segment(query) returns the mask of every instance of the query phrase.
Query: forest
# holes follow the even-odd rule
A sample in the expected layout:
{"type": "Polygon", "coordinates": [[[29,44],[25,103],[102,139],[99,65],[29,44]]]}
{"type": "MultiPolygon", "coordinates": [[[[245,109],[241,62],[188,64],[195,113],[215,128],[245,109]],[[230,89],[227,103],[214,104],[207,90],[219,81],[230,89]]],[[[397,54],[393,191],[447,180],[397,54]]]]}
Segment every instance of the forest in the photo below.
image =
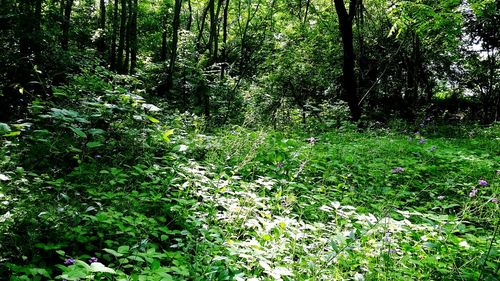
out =
{"type": "Polygon", "coordinates": [[[77,280],[158,281],[191,280],[485,280],[500,280],[500,1],[493,0],[0,0],[0,280],[77,280]]]}

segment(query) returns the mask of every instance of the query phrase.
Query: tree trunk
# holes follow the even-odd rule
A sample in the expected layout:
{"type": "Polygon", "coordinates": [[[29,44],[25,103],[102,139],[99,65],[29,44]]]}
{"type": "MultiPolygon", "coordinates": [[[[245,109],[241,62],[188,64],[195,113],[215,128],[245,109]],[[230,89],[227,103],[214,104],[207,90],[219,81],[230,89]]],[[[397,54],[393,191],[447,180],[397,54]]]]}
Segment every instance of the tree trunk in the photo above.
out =
{"type": "Polygon", "coordinates": [[[137,22],[138,4],[138,0],[133,0],[133,12],[131,20],[131,55],[130,70],[130,74],[131,74],[135,73],[135,69],[137,64],[137,47],[138,49],[137,42],[137,22]]]}
{"type": "Polygon", "coordinates": [[[310,0],[307,0],[306,5],[304,17],[303,22],[304,26],[306,24],[307,20],[308,13],[310,5],[310,0]]]}
{"type": "Polygon", "coordinates": [[[106,44],[105,39],[103,35],[106,27],[106,5],[105,0],[100,0],[100,6],[99,4],[100,13],[99,24],[99,28],[101,31],[100,36],[97,43],[97,49],[101,54],[105,52],[106,48],[106,44]]]}
{"type": "Polygon", "coordinates": [[[72,9],[73,1],[74,0],[67,0],[65,4],[64,14],[63,19],[62,27],[61,48],[64,50],[68,50],[69,40],[69,36],[70,18],[72,9]]]}
{"type": "Polygon", "coordinates": [[[127,0],[121,0],[121,13],[120,30],[117,59],[117,70],[119,73],[123,73],[123,64],[125,41],[126,31],[127,7],[127,0]]]}
{"type": "Polygon", "coordinates": [[[42,35],[41,34],[41,20],[42,0],[36,0],[35,4],[34,25],[33,42],[32,41],[33,47],[33,51],[35,58],[35,60],[38,60],[40,56],[41,48],[42,35]]]}
{"type": "Polygon", "coordinates": [[[167,31],[165,30],[163,30],[162,35],[162,41],[160,53],[160,61],[166,61],[167,57],[167,31]]]}
{"type": "Polygon", "coordinates": [[[111,42],[110,59],[110,66],[111,70],[115,70],[117,69],[116,56],[116,43],[118,28],[118,6],[119,0],[115,0],[114,4],[113,21],[113,29],[111,42]]]}
{"type": "Polygon", "coordinates": [[[180,15],[182,0],[175,0],[174,14],[173,25],[172,23],[173,29],[170,58],[169,62],[169,66],[167,76],[167,80],[166,84],[167,92],[171,90],[173,86],[173,77],[174,73],[177,54],[178,34],[180,23],[180,15]]]}
{"type": "Polygon", "coordinates": [[[335,6],[339,21],[339,29],[341,34],[343,46],[343,75],[342,80],[344,97],[348,104],[351,114],[352,121],[358,121],[361,116],[361,109],[358,103],[357,87],[355,78],[354,63],[355,60],[353,42],[353,33],[352,24],[353,18],[356,12],[357,0],[350,0],[349,9],[349,13],[348,13],[344,4],[343,0],[334,0],[335,6]]]}
{"type": "Polygon", "coordinates": [[[210,24],[210,29],[208,45],[209,53],[213,55],[212,53],[213,49],[213,45],[215,34],[216,23],[215,14],[215,0],[210,0],[209,4],[210,24]]]}
{"type": "Polygon", "coordinates": [[[224,0],[225,2],[224,10],[223,15],[223,44],[221,52],[221,64],[222,62],[221,69],[221,80],[224,79],[226,64],[227,66],[227,28],[228,22],[229,2],[231,0],[224,0]]]}
{"type": "Polygon", "coordinates": [[[213,62],[216,63],[219,61],[218,56],[218,52],[219,32],[219,26],[218,21],[219,23],[219,17],[221,5],[224,0],[218,0],[218,3],[216,12],[214,20],[215,23],[214,28],[211,32],[213,35],[213,62]]]}
{"type": "Polygon", "coordinates": [[[132,9],[132,0],[128,0],[127,4],[128,8],[127,13],[126,34],[125,47],[125,60],[123,66],[123,73],[128,73],[129,71],[130,54],[131,44],[131,33],[132,25],[131,27],[132,9]]]}
{"type": "Polygon", "coordinates": [[[191,31],[192,22],[193,18],[192,9],[191,0],[188,0],[188,8],[189,14],[188,19],[186,25],[186,30],[191,31]]]}
{"type": "Polygon", "coordinates": [[[203,34],[206,18],[209,9],[213,0],[210,0],[210,1],[207,5],[203,11],[201,19],[201,23],[198,34],[196,44],[196,48],[199,53],[201,53],[201,42],[203,38],[203,34]]]}

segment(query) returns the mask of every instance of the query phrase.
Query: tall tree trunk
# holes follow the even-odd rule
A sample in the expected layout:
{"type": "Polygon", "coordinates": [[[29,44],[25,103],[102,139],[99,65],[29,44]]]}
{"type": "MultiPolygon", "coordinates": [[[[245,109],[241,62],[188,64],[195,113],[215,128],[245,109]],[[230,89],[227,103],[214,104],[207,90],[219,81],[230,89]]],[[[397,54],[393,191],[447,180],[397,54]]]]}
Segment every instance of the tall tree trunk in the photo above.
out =
{"type": "Polygon", "coordinates": [[[105,39],[103,35],[106,27],[106,5],[105,0],[100,0],[100,6],[99,4],[100,14],[99,23],[99,27],[101,30],[99,41],[97,43],[97,48],[98,52],[103,53],[105,52],[106,48],[106,44],[105,39]]]}
{"type": "Polygon", "coordinates": [[[349,14],[347,11],[343,0],[334,0],[336,10],[339,21],[339,29],[341,34],[343,46],[343,75],[342,80],[344,96],[348,104],[351,113],[352,121],[358,121],[361,116],[361,109],[358,103],[358,98],[354,67],[355,56],[354,55],[352,21],[356,12],[357,0],[350,0],[349,7],[349,14]]]}
{"type": "Polygon", "coordinates": [[[128,0],[127,7],[128,5],[127,16],[126,31],[125,52],[125,60],[123,66],[123,73],[128,73],[129,71],[130,54],[131,42],[131,33],[132,25],[131,27],[132,9],[132,0],[128,0]]]}
{"type": "Polygon", "coordinates": [[[123,73],[124,69],[123,68],[123,62],[125,42],[126,30],[127,8],[127,0],[121,0],[121,15],[120,28],[119,41],[117,55],[117,70],[119,73],[123,73]]]}
{"type": "Polygon", "coordinates": [[[116,44],[118,29],[118,6],[119,0],[115,0],[114,4],[113,19],[113,29],[111,42],[110,59],[110,66],[111,70],[116,70],[117,68],[116,55],[116,44]]]}
{"type": "Polygon", "coordinates": [[[174,15],[173,22],[172,27],[173,25],[173,30],[170,56],[169,65],[167,76],[167,84],[166,82],[167,91],[171,90],[173,86],[173,77],[174,73],[177,54],[178,36],[178,32],[180,24],[180,15],[182,0],[175,0],[174,15]]]}
{"type": "Polygon", "coordinates": [[[228,22],[229,4],[230,0],[224,0],[225,2],[224,10],[223,15],[223,46],[221,52],[221,63],[222,61],[221,70],[221,80],[224,79],[226,64],[227,66],[227,30],[228,22]]]}
{"type": "Polygon", "coordinates": [[[64,14],[62,26],[62,27],[61,48],[64,50],[68,50],[69,40],[70,17],[71,15],[73,1],[74,0],[67,0],[65,4],[64,14]]]}
{"type": "Polygon", "coordinates": [[[308,13],[310,5],[310,0],[307,0],[306,5],[304,17],[303,22],[304,26],[306,24],[307,20],[308,13]]]}
{"type": "Polygon", "coordinates": [[[218,52],[219,32],[219,23],[218,25],[220,12],[221,5],[224,0],[218,0],[217,8],[214,20],[215,23],[214,28],[211,32],[213,35],[213,62],[216,63],[219,61],[218,56],[218,52]]]}
{"type": "Polygon", "coordinates": [[[42,0],[36,0],[35,3],[34,25],[33,42],[33,51],[35,56],[35,60],[38,60],[40,55],[41,49],[41,36],[42,38],[41,31],[41,22],[42,14],[41,16],[42,4],[42,0]]]}
{"type": "Polygon", "coordinates": [[[197,38],[196,44],[196,48],[199,53],[201,53],[201,42],[203,38],[203,33],[207,15],[210,8],[211,4],[213,0],[210,0],[209,2],[203,11],[201,19],[201,24],[199,28],[199,32],[197,38]]]}
{"type": "Polygon", "coordinates": [[[162,41],[160,53],[160,61],[165,62],[167,58],[167,31],[165,28],[162,33],[162,41]]]}
{"type": "Polygon", "coordinates": [[[191,0],[188,0],[188,8],[189,14],[188,19],[186,25],[186,30],[191,31],[191,29],[193,17],[192,9],[191,0]]]}
{"type": "Polygon", "coordinates": [[[131,26],[131,57],[130,70],[130,74],[131,74],[135,73],[135,69],[137,64],[137,47],[138,49],[137,42],[137,24],[138,4],[138,0],[133,0],[133,12],[131,20],[132,21],[131,26]]]}
{"type": "Polygon", "coordinates": [[[215,12],[215,0],[210,0],[209,4],[210,24],[210,29],[208,45],[209,53],[213,55],[212,50],[213,52],[213,45],[215,34],[216,25],[215,12]]]}

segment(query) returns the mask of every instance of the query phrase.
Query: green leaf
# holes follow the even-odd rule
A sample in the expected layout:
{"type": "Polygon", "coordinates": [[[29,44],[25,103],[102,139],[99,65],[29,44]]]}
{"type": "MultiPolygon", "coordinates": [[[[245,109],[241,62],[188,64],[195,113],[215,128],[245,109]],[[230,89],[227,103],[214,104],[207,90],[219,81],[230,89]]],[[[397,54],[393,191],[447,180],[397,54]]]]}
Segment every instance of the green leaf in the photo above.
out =
{"type": "Polygon", "coordinates": [[[102,146],[102,143],[98,142],[90,142],[85,145],[89,148],[94,148],[102,146]]]}
{"type": "Polygon", "coordinates": [[[16,131],[6,134],[2,135],[6,137],[17,136],[21,134],[21,131],[16,131]]]}
{"type": "Polygon", "coordinates": [[[90,265],[90,267],[92,272],[99,272],[115,274],[117,273],[112,269],[103,265],[104,264],[97,262],[95,262],[90,265]]]}
{"type": "Polygon", "coordinates": [[[161,122],[157,119],[151,116],[147,116],[145,117],[153,123],[158,123],[161,122]]]}
{"type": "Polygon", "coordinates": [[[129,251],[130,247],[128,246],[121,246],[118,248],[118,252],[121,253],[127,253],[129,251]]]}
{"type": "Polygon", "coordinates": [[[168,141],[166,142],[170,142],[170,140],[169,136],[173,134],[174,130],[175,129],[170,129],[172,130],[169,130],[163,133],[162,136],[163,140],[168,141]]]}
{"type": "Polygon", "coordinates": [[[128,259],[141,262],[144,262],[144,259],[138,256],[129,256],[128,259]]]}
{"type": "Polygon", "coordinates": [[[1,123],[0,121],[0,134],[5,134],[9,132],[11,132],[11,128],[5,123],[1,123]]]}
{"type": "Polygon", "coordinates": [[[73,127],[70,127],[71,130],[77,135],[83,138],[86,138],[87,136],[81,129],[73,127]]]}
{"type": "Polygon", "coordinates": [[[120,253],[119,253],[114,250],[105,248],[106,249],[102,249],[106,252],[116,257],[121,257],[124,255],[120,253]]]}

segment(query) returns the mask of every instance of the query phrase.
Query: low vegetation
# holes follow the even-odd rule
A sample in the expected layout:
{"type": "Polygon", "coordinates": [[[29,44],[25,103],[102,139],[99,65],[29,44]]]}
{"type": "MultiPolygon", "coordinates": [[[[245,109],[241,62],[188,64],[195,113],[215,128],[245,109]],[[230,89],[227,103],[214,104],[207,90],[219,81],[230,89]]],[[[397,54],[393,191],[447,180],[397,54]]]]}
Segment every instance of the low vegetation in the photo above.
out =
{"type": "Polygon", "coordinates": [[[74,76],[69,86],[57,87],[54,99],[31,104],[30,117],[19,122],[2,123],[2,146],[0,158],[0,237],[0,275],[15,280],[371,280],[497,280],[500,261],[498,226],[500,183],[499,127],[471,125],[444,126],[432,117],[423,118],[415,125],[399,122],[389,124],[373,123],[361,131],[340,116],[338,123],[309,126],[299,121],[282,130],[266,130],[234,126],[208,131],[204,119],[191,114],[164,111],[162,102],[153,104],[143,97],[140,82],[129,76],[113,75],[103,69],[74,76]]]}

